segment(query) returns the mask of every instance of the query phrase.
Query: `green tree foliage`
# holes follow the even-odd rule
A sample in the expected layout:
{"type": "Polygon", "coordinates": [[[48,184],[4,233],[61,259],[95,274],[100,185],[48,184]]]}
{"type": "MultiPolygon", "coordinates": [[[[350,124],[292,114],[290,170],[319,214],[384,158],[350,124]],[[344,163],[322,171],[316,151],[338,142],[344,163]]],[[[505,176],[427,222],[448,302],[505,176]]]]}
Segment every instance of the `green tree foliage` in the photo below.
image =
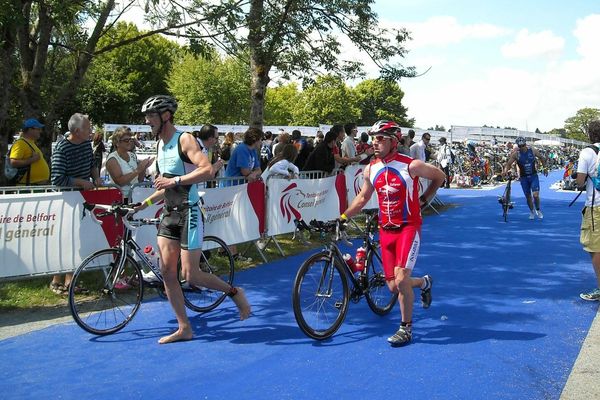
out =
{"type": "Polygon", "coordinates": [[[407,108],[402,105],[402,101],[404,94],[397,82],[378,79],[369,79],[359,83],[353,90],[357,105],[360,109],[360,118],[357,123],[360,125],[370,125],[379,119],[392,120],[405,127],[414,127],[414,119],[407,118],[407,108]]]}
{"type": "Polygon", "coordinates": [[[555,128],[547,132],[547,134],[555,136],[560,137],[566,138],[566,130],[563,128],[555,128]]]}
{"type": "Polygon", "coordinates": [[[300,105],[300,95],[297,84],[292,82],[288,84],[267,89],[265,106],[264,123],[266,125],[296,125],[294,118],[294,110],[300,105]]]}
{"type": "MultiPolygon", "coordinates": [[[[146,98],[156,94],[164,94],[168,92],[166,79],[174,63],[183,52],[178,44],[159,35],[153,35],[131,43],[126,46],[118,47],[100,55],[94,59],[89,69],[83,86],[78,96],[78,101],[86,112],[97,122],[121,122],[125,123],[141,121],[140,108],[146,98]]],[[[128,23],[119,23],[99,40],[99,46],[104,47],[136,38],[145,33],[139,31],[135,25],[128,23]]]]}
{"type": "Polygon", "coordinates": [[[177,122],[184,124],[202,124],[206,123],[223,124],[244,124],[248,121],[250,105],[250,76],[247,65],[242,64],[239,60],[231,57],[221,57],[213,52],[209,58],[202,58],[188,53],[179,64],[175,64],[168,80],[169,89],[179,102],[177,122]]]}
{"type": "MultiPolygon", "coordinates": [[[[405,68],[400,64],[390,62],[404,56],[406,51],[402,43],[409,38],[408,32],[403,29],[386,30],[379,27],[378,17],[371,8],[373,0],[337,0],[333,1],[311,0],[293,0],[269,2],[262,0],[251,0],[236,2],[222,0],[218,2],[194,2],[194,11],[202,13],[212,25],[213,41],[227,52],[249,60],[251,75],[251,106],[250,125],[262,128],[264,120],[264,104],[267,87],[271,79],[271,72],[276,71],[284,78],[298,77],[312,80],[314,76],[325,72],[349,78],[362,77],[363,60],[372,60],[380,69],[381,76],[397,81],[402,77],[415,75],[413,68],[405,68]],[[352,60],[339,56],[342,50],[341,40],[344,36],[364,53],[362,60],[352,60]]],[[[201,51],[205,50],[206,41],[193,39],[204,30],[193,27],[187,30],[186,34],[201,51]]],[[[191,13],[189,6],[184,13],[191,13]]]]}
{"type": "Polygon", "coordinates": [[[432,131],[446,131],[445,127],[442,125],[437,125],[436,123],[435,127],[431,127],[427,128],[427,130],[432,131]]]}
{"type": "Polygon", "coordinates": [[[345,84],[341,78],[330,75],[326,75],[317,78],[313,84],[303,90],[299,98],[299,100],[294,112],[294,120],[296,124],[314,126],[320,124],[330,124],[352,122],[357,121],[360,117],[360,110],[357,106],[351,88],[345,84]]]}
{"type": "Polygon", "coordinates": [[[589,141],[588,132],[589,123],[594,120],[600,119],[600,109],[594,108],[584,108],[577,111],[576,115],[566,119],[564,127],[566,131],[566,137],[569,138],[584,141],[589,141]]]}

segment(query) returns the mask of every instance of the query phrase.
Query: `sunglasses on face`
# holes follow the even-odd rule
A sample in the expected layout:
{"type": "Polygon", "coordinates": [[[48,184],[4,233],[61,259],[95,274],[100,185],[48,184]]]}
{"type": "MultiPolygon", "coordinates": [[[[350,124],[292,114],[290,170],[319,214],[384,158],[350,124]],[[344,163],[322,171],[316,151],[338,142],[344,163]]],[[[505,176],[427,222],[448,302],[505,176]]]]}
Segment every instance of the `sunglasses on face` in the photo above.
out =
{"type": "Polygon", "coordinates": [[[372,138],[374,138],[374,142],[381,142],[385,139],[391,139],[387,136],[381,135],[377,135],[372,138]]]}
{"type": "Polygon", "coordinates": [[[426,141],[430,141],[431,138],[429,137],[430,138],[425,138],[422,140],[426,141]]]}
{"type": "Polygon", "coordinates": [[[134,139],[130,138],[124,138],[126,139],[121,139],[120,142],[124,142],[128,143],[132,141],[134,139]]]}

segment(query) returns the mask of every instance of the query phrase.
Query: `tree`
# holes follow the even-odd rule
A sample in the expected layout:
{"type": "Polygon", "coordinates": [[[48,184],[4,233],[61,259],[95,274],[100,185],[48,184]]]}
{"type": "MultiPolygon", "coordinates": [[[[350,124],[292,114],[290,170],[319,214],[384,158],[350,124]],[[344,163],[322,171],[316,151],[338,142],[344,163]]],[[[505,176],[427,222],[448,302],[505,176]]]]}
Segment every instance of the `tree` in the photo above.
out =
{"type": "Polygon", "coordinates": [[[247,123],[250,109],[250,76],[247,65],[242,64],[238,59],[230,57],[221,57],[213,53],[207,58],[198,57],[192,54],[186,55],[181,62],[175,65],[168,81],[170,91],[178,99],[179,105],[177,116],[177,122],[187,124],[202,124],[206,123],[225,124],[240,124],[247,123]]]}
{"type": "MultiPolygon", "coordinates": [[[[79,2],[52,0],[1,0],[0,29],[2,92],[17,93],[23,118],[35,117],[45,119],[47,135],[42,137],[42,148],[48,157],[50,150],[49,143],[58,126],[65,130],[65,120],[60,125],[56,123],[67,110],[81,110],[75,98],[93,58],[117,48],[157,34],[176,34],[187,26],[203,24],[206,20],[202,13],[187,13],[185,19],[176,9],[177,1],[166,7],[160,0],[149,0],[145,3],[148,16],[156,25],[156,29],[119,41],[111,41],[102,47],[98,47],[99,40],[134,2],[125,2],[117,8],[115,0],[88,0],[79,2]],[[11,80],[13,68],[18,70],[17,79],[11,80]],[[166,10],[169,15],[163,16],[160,10],[166,10]],[[56,70],[52,68],[52,63],[60,67],[56,70]],[[57,72],[62,73],[57,79],[57,72]]],[[[5,148],[7,140],[15,127],[8,127],[8,111],[12,96],[3,96],[0,100],[0,110],[1,146],[5,148]]],[[[199,7],[207,10],[214,21],[228,15],[231,6],[228,1],[224,0],[223,5],[219,6],[199,7]]],[[[202,49],[197,43],[201,43],[204,37],[210,37],[212,33],[203,34],[197,33],[195,48],[202,49]]]]}
{"type": "Polygon", "coordinates": [[[566,131],[566,137],[573,139],[584,141],[589,141],[588,133],[589,123],[594,120],[600,119],[600,109],[592,108],[584,108],[577,111],[576,115],[566,119],[564,127],[566,131]]]}
{"type": "Polygon", "coordinates": [[[426,130],[435,131],[446,131],[445,127],[442,125],[437,125],[436,123],[435,127],[426,128],[428,129],[426,130]]]}
{"type": "MultiPolygon", "coordinates": [[[[140,121],[142,117],[140,111],[141,106],[145,100],[152,95],[168,93],[166,80],[174,62],[180,57],[181,49],[178,44],[158,35],[154,35],[131,43],[126,46],[118,47],[100,55],[93,60],[77,98],[83,109],[97,122],[127,122],[140,121]]],[[[146,32],[140,32],[135,25],[121,22],[109,30],[99,41],[98,46],[102,48],[108,46],[112,43],[118,43],[137,37],[146,32]]]]}
{"type": "Polygon", "coordinates": [[[274,88],[267,88],[265,103],[264,124],[267,125],[295,125],[294,116],[294,111],[300,103],[300,94],[296,83],[293,82],[286,85],[281,85],[274,88]]]}
{"type": "Polygon", "coordinates": [[[407,108],[402,105],[402,101],[404,94],[397,82],[380,79],[370,79],[360,82],[354,89],[354,95],[361,114],[358,123],[360,125],[370,125],[379,120],[393,120],[402,126],[409,127],[414,127],[414,119],[407,118],[407,108]]]}
{"type": "MultiPolygon", "coordinates": [[[[294,77],[310,81],[324,72],[351,78],[363,76],[363,61],[347,60],[340,57],[341,49],[340,37],[344,36],[365,54],[364,58],[372,60],[380,69],[381,76],[393,80],[415,75],[414,68],[406,68],[399,64],[390,62],[404,56],[406,51],[402,44],[410,37],[405,29],[386,30],[379,27],[377,15],[371,9],[372,0],[342,0],[330,1],[308,0],[285,0],[267,3],[263,0],[251,0],[235,2],[221,0],[221,3],[211,6],[206,2],[199,7],[213,24],[214,42],[226,52],[249,60],[251,75],[251,102],[250,125],[259,128],[263,126],[265,97],[272,71],[277,71],[284,79],[294,77]],[[221,12],[226,5],[230,7],[226,13],[221,12]],[[240,36],[247,31],[247,37],[240,36]],[[219,19],[213,16],[220,14],[219,19]]],[[[189,28],[185,34],[192,39],[201,32],[198,28],[189,28]]],[[[201,48],[205,47],[206,41],[194,41],[201,48]]]]}
{"type": "Polygon", "coordinates": [[[547,132],[548,135],[552,135],[554,136],[566,138],[566,130],[562,128],[555,128],[547,132]]]}
{"type": "Polygon", "coordinates": [[[341,78],[330,75],[318,77],[313,84],[303,90],[299,98],[299,100],[294,112],[294,120],[296,124],[314,126],[320,124],[331,124],[351,122],[357,121],[360,117],[360,110],[357,106],[353,97],[351,88],[346,85],[341,78]]]}

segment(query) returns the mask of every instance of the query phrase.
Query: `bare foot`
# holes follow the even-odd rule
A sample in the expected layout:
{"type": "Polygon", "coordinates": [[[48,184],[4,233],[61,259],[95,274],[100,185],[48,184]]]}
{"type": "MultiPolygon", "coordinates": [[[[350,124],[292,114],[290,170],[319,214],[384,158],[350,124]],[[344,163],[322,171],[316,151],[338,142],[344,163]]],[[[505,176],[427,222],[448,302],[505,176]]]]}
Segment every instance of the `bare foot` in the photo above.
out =
{"type": "Polygon", "coordinates": [[[192,339],[193,335],[191,329],[181,329],[181,328],[176,331],[170,335],[160,338],[158,342],[159,344],[163,344],[176,342],[181,341],[187,341],[192,339]]]}
{"type": "Polygon", "coordinates": [[[236,305],[239,311],[240,315],[240,320],[245,320],[250,316],[251,312],[251,307],[246,297],[245,293],[243,289],[238,287],[237,290],[237,294],[232,297],[232,299],[236,305]]]}

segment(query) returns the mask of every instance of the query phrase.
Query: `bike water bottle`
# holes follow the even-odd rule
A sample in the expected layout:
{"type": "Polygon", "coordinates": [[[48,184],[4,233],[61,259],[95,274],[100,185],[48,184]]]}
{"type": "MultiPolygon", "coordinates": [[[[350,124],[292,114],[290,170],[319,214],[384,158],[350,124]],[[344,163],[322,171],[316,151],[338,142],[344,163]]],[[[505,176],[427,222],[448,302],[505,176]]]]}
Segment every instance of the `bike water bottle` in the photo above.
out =
{"type": "Polygon", "coordinates": [[[154,250],[153,246],[149,245],[148,245],[144,248],[144,252],[146,256],[152,265],[158,269],[159,267],[159,253],[154,250]]]}
{"type": "Polygon", "coordinates": [[[351,269],[354,273],[355,272],[357,271],[355,261],[350,254],[347,253],[343,255],[343,258],[346,263],[351,269]]]}
{"type": "Polygon", "coordinates": [[[357,250],[356,254],[356,258],[355,265],[356,271],[363,271],[365,266],[366,255],[366,251],[364,247],[359,247],[357,250]]]}

